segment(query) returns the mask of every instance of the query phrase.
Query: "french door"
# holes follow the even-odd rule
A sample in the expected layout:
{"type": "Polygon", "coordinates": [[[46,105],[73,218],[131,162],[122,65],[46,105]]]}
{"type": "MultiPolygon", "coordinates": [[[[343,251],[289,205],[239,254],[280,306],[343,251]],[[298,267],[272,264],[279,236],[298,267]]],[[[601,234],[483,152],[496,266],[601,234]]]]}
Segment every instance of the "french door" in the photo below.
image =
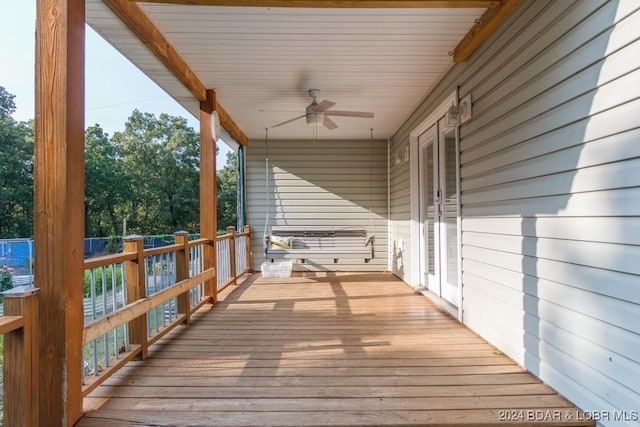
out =
{"type": "Polygon", "coordinates": [[[457,154],[455,128],[444,126],[444,119],[441,119],[421,135],[418,140],[419,151],[420,243],[421,275],[420,284],[444,300],[457,307],[459,303],[458,282],[458,223],[457,154]]]}

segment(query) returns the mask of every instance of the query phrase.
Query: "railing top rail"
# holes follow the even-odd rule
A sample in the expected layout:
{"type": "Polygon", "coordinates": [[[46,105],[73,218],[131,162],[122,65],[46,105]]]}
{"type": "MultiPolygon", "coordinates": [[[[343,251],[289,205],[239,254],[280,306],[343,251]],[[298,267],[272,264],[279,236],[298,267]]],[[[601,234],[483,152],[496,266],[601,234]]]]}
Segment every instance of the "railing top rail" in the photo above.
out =
{"type": "Polygon", "coordinates": [[[216,241],[222,241],[231,239],[232,236],[235,236],[235,233],[234,235],[230,234],[223,234],[225,235],[220,235],[216,236],[216,241]]]}
{"type": "Polygon", "coordinates": [[[236,237],[240,237],[249,236],[250,234],[250,232],[238,232],[233,235],[236,237]]]}
{"type": "Polygon", "coordinates": [[[188,247],[192,247],[204,244],[208,244],[212,241],[210,239],[206,238],[198,238],[200,239],[190,240],[188,243],[188,247]]]}
{"type": "Polygon", "coordinates": [[[110,255],[103,256],[91,258],[84,260],[84,269],[88,269],[97,268],[126,261],[135,259],[137,255],[135,252],[123,252],[110,255]]]}
{"type": "Polygon", "coordinates": [[[21,328],[24,326],[24,316],[0,316],[0,335],[6,334],[21,328]]]}
{"type": "Polygon", "coordinates": [[[179,244],[171,244],[173,245],[169,245],[155,248],[145,249],[144,252],[144,256],[146,257],[164,254],[166,253],[175,252],[181,249],[182,249],[183,246],[179,244]]]}

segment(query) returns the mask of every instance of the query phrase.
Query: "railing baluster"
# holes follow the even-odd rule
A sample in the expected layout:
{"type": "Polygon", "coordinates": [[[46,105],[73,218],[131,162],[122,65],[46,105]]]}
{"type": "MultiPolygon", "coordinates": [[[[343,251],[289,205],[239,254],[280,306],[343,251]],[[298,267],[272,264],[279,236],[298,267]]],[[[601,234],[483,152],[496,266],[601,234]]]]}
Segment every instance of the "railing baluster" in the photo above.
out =
{"type": "MultiPolygon", "coordinates": [[[[170,281],[171,285],[172,285],[178,282],[177,277],[176,265],[177,261],[177,252],[171,252],[171,266],[170,273],[170,281]]],[[[178,303],[177,298],[172,300],[171,317],[171,322],[178,318],[178,303]]],[[[189,291],[185,292],[185,299],[187,303],[187,309],[189,309],[189,305],[188,301],[189,291]]],[[[189,277],[188,262],[186,265],[187,277],[189,277]]],[[[186,249],[187,263],[188,261],[188,241],[187,243],[187,251],[186,249]]],[[[189,239],[187,233],[187,241],[189,239]]]]}
{"type": "Polygon", "coordinates": [[[216,254],[217,252],[217,262],[216,266],[217,270],[216,279],[216,289],[219,289],[220,285],[224,279],[223,280],[224,274],[224,266],[222,262],[220,262],[220,257],[222,257],[224,241],[217,241],[216,245],[217,249],[216,254]]]}
{"type": "Polygon", "coordinates": [[[226,245],[226,239],[222,240],[218,240],[217,245],[217,289],[220,290],[224,285],[227,279],[227,265],[225,261],[227,257],[224,255],[227,254],[226,245]]]}
{"type": "Polygon", "coordinates": [[[226,242],[227,251],[227,255],[225,259],[226,274],[227,278],[226,283],[228,283],[232,279],[231,274],[231,270],[230,245],[230,241],[228,238],[226,242]]]}
{"type": "Polygon", "coordinates": [[[242,275],[244,271],[244,236],[240,235],[236,235],[234,239],[235,259],[234,258],[235,263],[236,281],[238,276],[242,275]]]}
{"type": "MultiPolygon", "coordinates": [[[[205,270],[204,265],[204,250],[203,246],[198,246],[196,253],[197,255],[197,259],[196,263],[197,275],[205,270]]],[[[205,291],[205,285],[201,283],[198,287],[199,291],[198,292],[198,302],[204,298],[206,294],[205,291]]],[[[195,273],[191,275],[195,275],[195,273]]]]}
{"type": "MultiPolygon", "coordinates": [[[[97,320],[97,299],[96,297],[97,289],[95,277],[95,273],[96,269],[91,269],[90,272],[91,305],[92,309],[91,312],[91,316],[92,320],[97,320]]],[[[91,348],[92,350],[93,369],[94,375],[98,375],[98,364],[97,345],[97,341],[93,341],[91,348]]]]}
{"type": "MultiPolygon", "coordinates": [[[[163,253],[160,257],[160,290],[165,289],[168,285],[168,255],[163,253]]],[[[158,306],[158,308],[161,314],[163,329],[166,325],[166,317],[167,307],[170,311],[170,300],[158,306]]]]}
{"type": "MultiPolygon", "coordinates": [[[[156,293],[164,289],[166,276],[165,273],[165,266],[166,254],[158,254],[159,263],[159,276],[158,274],[159,282],[159,286],[155,290],[156,293]]],[[[158,315],[160,316],[162,323],[162,327],[164,327],[165,320],[164,311],[165,313],[166,302],[161,304],[156,307],[156,332],[161,329],[160,325],[160,321],[158,321],[158,315]]]]}
{"type": "MultiPolygon", "coordinates": [[[[195,247],[191,247],[193,248],[188,248],[187,252],[188,254],[188,273],[190,277],[193,273],[194,269],[194,259],[195,247]]],[[[189,292],[189,309],[195,302],[195,289],[197,288],[192,288],[189,292]]],[[[176,274],[177,272],[177,265],[176,267],[176,274]]],[[[178,281],[176,275],[176,282],[178,281]]]]}
{"type": "MultiPolygon", "coordinates": [[[[145,286],[146,296],[150,291],[150,284],[152,279],[151,275],[153,274],[154,265],[153,264],[153,255],[147,259],[144,260],[145,266],[145,286]],[[150,265],[152,267],[149,267],[149,263],[150,265]]],[[[149,312],[146,317],[147,331],[152,331],[151,317],[152,319],[152,312],[149,312]]]]}
{"type": "MultiPolygon", "coordinates": [[[[125,272],[125,265],[126,264],[122,263],[121,272],[121,279],[122,299],[121,297],[122,303],[122,308],[127,304],[128,296],[128,289],[127,278],[125,272]]],[[[126,352],[130,351],[130,329],[128,324],[123,324],[124,345],[124,349],[126,352]]]]}
{"type": "Polygon", "coordinates": [[[217,240],[213,243],[216,247],[216,257],[217,255],[216,264],[216,289],[218,289],[223,279],[223,266],[221,262],[220,263],[220,259],[222,252],[223,241],[219,240],[217,240]]]}
{"type": "Polygon", "coordinates": [[[246,267],[248,272],[253,272],[253,267],[251,264],[251,229],[248,225],[244,225],[244,232],[247,234],[245,238],[245,259],[246,267]]]}
{"type": "Polygon", "coordinates": [[[218,259],[223,272],[221,276],[221,282],[219,283],[222,287],[226,282],[228,277],[227,267],[227,263],[226,261],[228,257],[228,245],[227,240],[223,240],[221,244],[222,250],[221,249],[222,254],[221,255],[218,259]]]}
{"type": "MultiPolygon", "coordinates": [[[[117,271],[116,264],[111,264],[112,278],[111,282],[112,282],[111,290],[112,290],[111,298],[112,302],[112,311],[117,310],[116,298],[117,288],[117,271]]],[[[113,332],[113,336],[114,342],[113,340],[114,350],[114,358],[119,358],[118,335],[118,328],[115,328],[113,332]]]]}
{"type": "Polygon", "coordinates": [[[236,255],[235,244],[235,228],[231,226],[227,228],[227,234],[230,235],[229,242],[229,271],[231,283],[237,285],[236,255]]]}
{"type": "MultiPolygon", "coordinates": [[[[107,300],[107,289],[106,270],[106,266],[101,268],[102,288],[102,299],[103,305],[102,316],[106,315],[108,311],[107,300]]],[[[103,337],[104,351],[104,355],[105,367],[108,367],[109,356],[108,341],[108,334],[103,337]]]]}
{"type": "MultiPolygon", "coordinates": [[[[157,292],[157,284],[156,286],[157,278],[157,255],[151,256],[152,263],[152,267],[151,272],[152,276],[150,277],[148,286],[152,283],[152,287],[150,291],[148,291],[151,296],[157,292]]],[[[157,323],[157,307],[153,307],[149,316],[151,320],[150,327],[148,331],[148,336],[152,334],[152,333],[156,331],[157,323]]]]}
{"type": "MultiPolygon", "coordinates": [[[[204,253],[204,249],[202,245],[201,245],[196,248],[195,254],[196,258],[195,263],[195,269],[191,276],[198,274],[204,271],[204,259],[203,255],[204,253]]],[[[198,287],[196,302],[197,303],[202,300],[205,296],[205,288],[204,284],[200,284],[198,287]]]]}
{"type": "MultiPolygon", "coordinates": [[[[198,247],[191,247],[188,251],[189,257],[188,262],[189,260],[189,276],[193,275],[195,271],[195,255],[198,247]]],[[[197,287],[191,289],[189,295],[189,307],[193,306],[196,302],[197,294],[197,287]]]]}
{"type": "MultiPolygon", "coordinates": [[[[161,282],[162,278],[161,273],[161,267],[159,271],[158,267],[161,266],[161,255],[155,255],[154,258],[154,267],[153,294],[158,293],[158,279],[160,279],[160,289],[162,285],[161,282]],[[158,274],[160,271],[160,275],[158,274]]],[[[163,309],[157,306],[154,309],[154,315],[155,325],[154,332],[157,332],[159,330],[158,311],[163,309]]]]}

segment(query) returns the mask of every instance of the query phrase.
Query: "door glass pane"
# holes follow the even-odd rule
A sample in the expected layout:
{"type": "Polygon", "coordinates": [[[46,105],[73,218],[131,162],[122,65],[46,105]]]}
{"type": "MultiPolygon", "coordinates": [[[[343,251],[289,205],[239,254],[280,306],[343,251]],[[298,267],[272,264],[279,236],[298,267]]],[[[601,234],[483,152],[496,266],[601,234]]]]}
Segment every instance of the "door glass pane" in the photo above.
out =
{"type": "Polygon", "coordinates": [[[425,250],[426,254],[425,267],[425,271],[427,275],[431,275],[435,274],[434,232],[436,208],[434,196],[434,144],[432,143],[425,146],[423,150],[424,171],[423,174],[423,186],[425,218],[425,250]]]}

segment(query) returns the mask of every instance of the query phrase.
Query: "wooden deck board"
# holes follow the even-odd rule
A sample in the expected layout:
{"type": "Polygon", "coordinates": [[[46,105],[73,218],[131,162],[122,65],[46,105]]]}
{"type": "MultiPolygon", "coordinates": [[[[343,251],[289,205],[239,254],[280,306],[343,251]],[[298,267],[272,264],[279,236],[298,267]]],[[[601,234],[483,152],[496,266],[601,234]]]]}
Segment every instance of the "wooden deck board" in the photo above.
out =
{"type": "Polygon", "coordinates": [[[353,273],[280,279],[252,279],[234,289],[214,309],[204,308],[194,316],[192,325],[178,327],[151,349],[150,359],[130,363],[85,399],[86,414],[78,426],[143,425],[261,426],[268,425],[290,426],[461,425],[473,426],[506,425],[593,425],[568,402],[491,346],[390,275],[353,273]]]}
{"type": "Polygon", "coordinates": [[[180,386],[172,388],[131,385],[126,387],[112,386],[105,386],[94,393],[92,397],[147,398],[169,398],[178,395],[182,398],[306,398],[332,397],[349,398],[368,397],[372,395],[380,397],[455,397],[478,396],[510,396],[555,394],[552,390],[542,384],[513,384],[508,387],[500,385],[410,386],[381,387],[371,386],[367,387],[355,386],[293,386],[289,387],[257,386],[200,387],[188,386],[180,386]]]}

